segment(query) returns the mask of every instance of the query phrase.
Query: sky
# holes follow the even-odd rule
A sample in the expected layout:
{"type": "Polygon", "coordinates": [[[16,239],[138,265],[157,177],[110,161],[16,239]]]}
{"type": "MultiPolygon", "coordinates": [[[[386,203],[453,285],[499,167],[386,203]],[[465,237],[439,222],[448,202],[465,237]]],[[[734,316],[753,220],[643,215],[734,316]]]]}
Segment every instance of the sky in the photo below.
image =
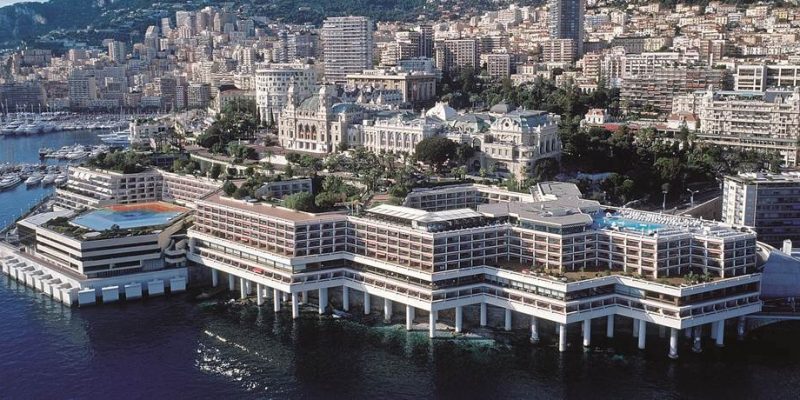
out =
{"type": "Polygon", "coordinates": [[[35,1],[42,2],[46,0],[0,0],[0,7],[6,6],[15,3],[17,3],[25,1],[35,1]]]}

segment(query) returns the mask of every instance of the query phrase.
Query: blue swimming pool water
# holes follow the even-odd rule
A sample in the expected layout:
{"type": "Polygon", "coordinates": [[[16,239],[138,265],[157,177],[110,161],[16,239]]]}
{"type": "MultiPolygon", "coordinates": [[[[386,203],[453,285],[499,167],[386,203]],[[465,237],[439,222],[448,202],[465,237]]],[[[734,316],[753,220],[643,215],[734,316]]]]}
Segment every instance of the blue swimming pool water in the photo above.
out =
{"type": "Polygon", "coordinates": [[[71,221],[75,224],[92,230],[99,231],[110,229],[114,225],[118,225],[120,229],[128,229],[162,225],[166,224],[172,219],[180,215],[180,211],[165,211],[161,212],[148,210],[121,210],[117,211],[108,209],[102,209],[82,215],[71,221]]]}
{"type": "Polygon", "coordinates": [[[597,214],[593,216],[594,222],[594,226],[599,229],[617,227],[621,229],[633,230],[643,232],[654,232],[665,226],[663,224],[651,223],[625,218],[618,215],[614,215],[608,216],[600,214],[597,214]]]}

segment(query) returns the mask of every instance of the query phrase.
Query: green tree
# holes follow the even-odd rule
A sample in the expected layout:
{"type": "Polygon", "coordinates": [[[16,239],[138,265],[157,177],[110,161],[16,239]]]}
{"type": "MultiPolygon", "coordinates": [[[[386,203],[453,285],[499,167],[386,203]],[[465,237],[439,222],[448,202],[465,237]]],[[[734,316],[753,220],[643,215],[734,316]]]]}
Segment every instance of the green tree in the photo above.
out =
{"type": "Polygon", "coordinates": [[[211,178],[214,179],[218,179],[222,172],[222,168],[221,165],[215,163],[212,166],[209,173],[211,178]]]}
{"type": "Polygon", "coordinates": [[[311,193],[307,192],[300,192],[290,195],[286,196],[284,199],[284,205],[289,208],[299,211],[313,211],[315,206],[315,197],[311,193]]]}
{"type": "Polygon", "coordinates": [[[415,153],[416,157],[419,161],[431,164],[436,170],[440,170],[447,161],[453,159],[456,155],[456,151],[457,147],[456,143],[444,137],[439,136],[435,136],[424,139],[417,144],[415,148],[415,153]]]}
{"type": "Polygon", "coordinates": [[[222,189],[225,194],[229,196],[232,196],[237,189],[236,185],[232,182],[233,181],[227,180],[223,185],[222,189]]]}

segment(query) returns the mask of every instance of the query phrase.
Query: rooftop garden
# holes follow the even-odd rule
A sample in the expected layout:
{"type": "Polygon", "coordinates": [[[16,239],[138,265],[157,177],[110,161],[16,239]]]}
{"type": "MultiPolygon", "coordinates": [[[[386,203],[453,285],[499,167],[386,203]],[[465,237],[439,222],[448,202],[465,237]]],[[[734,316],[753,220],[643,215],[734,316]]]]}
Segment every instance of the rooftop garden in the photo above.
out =
{"type": "Polygon", "coordinates": [[[148,155],[139,153],[132,151],[119,150],[100,154],[96,157],[89,159],[84,165],[88,167],[106,170],[127,174],[139,173],[144,171],[150,166],[151,161],[148,155]]]}
{"type": "Polygon", "coordinates": [[[346,183],[341,177],[333,176],[328,176],[323,179],[319,177],[311,177],[313,192],[305,191],[287,195],[280,199],[271,198],[269,194],[262,191],[263,185],[273,182],[279,182],[283,180],[283,175],[270,176],[254,173],[243,182],[238,185],[232,181],[226,181],[222,188],[224,194],[235,199],[250,199],[260,201],[266,201],[299,211],[312,212],[322,212],[334,210],[343,203],[360,199],[362,191],[352,185],[346,183]]]}

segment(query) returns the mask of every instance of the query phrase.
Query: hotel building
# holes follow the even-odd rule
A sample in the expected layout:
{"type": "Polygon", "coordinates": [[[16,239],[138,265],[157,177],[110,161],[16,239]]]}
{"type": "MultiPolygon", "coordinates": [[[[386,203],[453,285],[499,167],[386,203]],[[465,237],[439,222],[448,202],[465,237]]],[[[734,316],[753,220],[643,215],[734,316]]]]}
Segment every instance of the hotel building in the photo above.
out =
{"type": "Polygon", "coordinates": [[[270,124],[276,122],[282,110],[286,105],[288,101],[287,93],[290,86],[294,85],[295,94],[303,99],[317,92],[317,78],[315,69],[310,64],[296,63],[282,64],[274,63],[255,70],[256,100],[261,121],[270,124]]]}
{"type": "Polygon", "coordinates": [[[189,214],[189,209],[161,202],[143,203],[111,206],[79,213],[69,210],[62,210],[38,214],[24,219],[17,224],[20,240],[18,249],[5,244],[0,245],[0,262],[4,273],[68,305],[92,305],[100,299],[105,303],[117,301],[123,296],[128,300],[142,297],[143,293],[153,296],[163,294],[166,287],[173,292],[185,291],[188,277],[186,265],[186,236],[176,234],[184,227],[184,220],[189,214]]]}
{"type": "Polygon", "coordinates": [[[607,321],[607,336],[614,336],[615,315],[632,319],[640,348],[644,348],[648,324],[670,328],[669,356],[677,358],[679,330],[694,334],[694,347],[699,347],[703,325],[712,325],[712,335],[720,346],[724,339],[724,321],[760,311],[760,274],[756,272],[756,234],[717,223],[609,207],[581,198],[575,185],[546,183],[531,195],[510,194],[501,200],[498,190],[479,186],[461,186],[415,192],[407,204],[424,204],[429,210],[400,206],[381,205],[356,214],[332,213],[312,214],[230,199],[217,193],[199,200],[194,226],[189,230],[190,243],[189,260],[212,269],[213,285],[220,285],[220,272],[227,276],[229,290],[238,287],[243,298],[254,288],[260,306],[271,291],[275,311],[281,310],[281,299],[290,296],[293,317],[299,317],[299,304],[309,291],[318,291],[320,313],[327,311],[331,290],[341,295],[343,310],[350,310],[352,295],[361,294],[365,313],[369,313],[373,296],[383,297],[384,317],[390,320],[396,302],[405,306],[406,325],[411,330],[418,310],[428,314],[429,336],[435,337],[438,312],[454,312],[456,333],[464,329],[464,307],[480,308],[480,326],[486,326],[489,306],[505,310],[504,327],[510,331],[514,313],[530,320],[531,340],[538,340],[540,321],[554,322],[559,333],[559,350],[566,350],[566,325],[581,323],[585,346],[590,346],[592,319],[601,318],[607,321]],[[689,283],[684,277],[690,270],[713,277],[703,283],[689,283]]]}

